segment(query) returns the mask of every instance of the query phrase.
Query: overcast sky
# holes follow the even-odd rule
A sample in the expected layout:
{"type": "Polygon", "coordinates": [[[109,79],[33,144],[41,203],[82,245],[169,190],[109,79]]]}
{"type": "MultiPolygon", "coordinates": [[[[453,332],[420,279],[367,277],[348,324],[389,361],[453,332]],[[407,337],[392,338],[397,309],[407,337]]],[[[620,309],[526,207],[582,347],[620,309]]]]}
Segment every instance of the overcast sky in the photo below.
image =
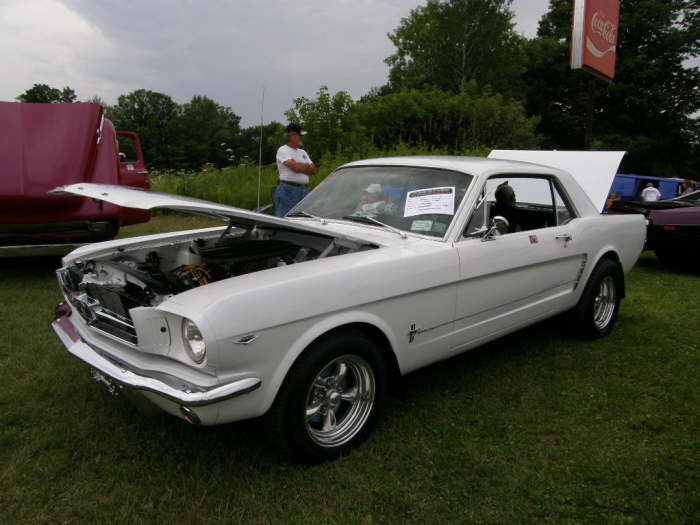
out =
{"type": "MultiPolygon", "coordinates": [[[[394,49],[386,36],[412,8],[424,2],[416,0],[200,0],[0,0],[0,62],[2,69],[0,100],[10,101],[35,83],[47,83],[54,87],[71,86],[82,100],[97,94],[108,103],[114,103],[118,95],[144,88],[169,94],[178,102],[185,102],[195,94],[206,94],[243,117],[243,126],[258,122],[261,90],[266,87],[265,120],[284,120],[283,113],[297,96],[313,96],[320,85],[328,85],[331,91],[346,90],[355,98],[386,81],[387,69],[383,61],[394,49]]],[[[548,5],[548,0],[513,0],[518,30],[528,36],[534,35],[538,21],[548,5]]]]}

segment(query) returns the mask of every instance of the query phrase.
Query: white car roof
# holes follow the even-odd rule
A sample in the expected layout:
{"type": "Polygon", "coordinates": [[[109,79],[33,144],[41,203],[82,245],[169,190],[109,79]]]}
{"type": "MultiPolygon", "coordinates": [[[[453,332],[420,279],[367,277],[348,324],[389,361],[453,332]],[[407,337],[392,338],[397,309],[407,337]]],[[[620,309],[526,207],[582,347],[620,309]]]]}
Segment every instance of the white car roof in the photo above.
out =
{"type": "MultiPolygon", "coordinates": [[[[571,190],[571,184],[575,184],[587,198],[596,213],[600,213],[603,209],[615,176],[625,152],[617,151],[548,151],[526,150],[493,150],[488,157],[432,156],[394,157],[370,159],[349,163],[341,167],[380,166],[405,166],[430,167],[464,172],[476,177],[487,176],[498,172],[511,173],[555,173],[571,193],[579,193],[571,190]]],[[[579,195],[571,195],[576,198],[579,207],[584,206],[579,195]]]]}
{"type": "Polygon", "coordinates": [[[464,172],[474,176],[478,176],[495,170],[512,168],[521,166],[525,163],[505,160],[496,160],[483,157],[437,156],[409,156],[405,157],[388,157],[355,161],[344,165],[341,167],[380,166],[384,165],[391,166],[431,167],[464,172]]]}

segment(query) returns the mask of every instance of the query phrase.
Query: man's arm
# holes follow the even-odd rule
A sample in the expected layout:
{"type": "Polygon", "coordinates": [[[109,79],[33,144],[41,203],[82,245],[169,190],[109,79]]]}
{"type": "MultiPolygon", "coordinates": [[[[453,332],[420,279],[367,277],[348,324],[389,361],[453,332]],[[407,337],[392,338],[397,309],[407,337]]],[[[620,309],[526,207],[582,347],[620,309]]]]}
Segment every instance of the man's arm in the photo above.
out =
{"type": "Polygon", "coordinates": [[[316,167],[312,162],[308,163],[304,163],[300,162],[291,159],[284,162],[283,164],[288,167],[292,170],[296,172],[303,173],[308,175],[312,175],[316,174],[316,167]]]}

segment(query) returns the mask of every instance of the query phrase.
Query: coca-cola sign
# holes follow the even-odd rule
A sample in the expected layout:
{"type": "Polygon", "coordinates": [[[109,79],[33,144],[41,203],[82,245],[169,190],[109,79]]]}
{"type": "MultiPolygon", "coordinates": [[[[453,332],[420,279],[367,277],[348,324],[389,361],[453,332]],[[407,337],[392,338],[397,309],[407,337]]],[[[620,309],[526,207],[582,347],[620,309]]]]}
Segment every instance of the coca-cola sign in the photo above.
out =
{"type": "Polygon", "coordinates": [[[585,69],[599,76],[612,80],[615,74],[620,2],[619,0],[574,0],[574,15],[571,62],[572,67],[585,69]]]}
{"type": "Polygon", "coordinates": [[[591,21],[591,30],[605,41],[611,45],[616,45],[617,41],[617,24],[615,24],[611,21],[606,19],[603,13],[596,11],[593,15],[591,21]]]}

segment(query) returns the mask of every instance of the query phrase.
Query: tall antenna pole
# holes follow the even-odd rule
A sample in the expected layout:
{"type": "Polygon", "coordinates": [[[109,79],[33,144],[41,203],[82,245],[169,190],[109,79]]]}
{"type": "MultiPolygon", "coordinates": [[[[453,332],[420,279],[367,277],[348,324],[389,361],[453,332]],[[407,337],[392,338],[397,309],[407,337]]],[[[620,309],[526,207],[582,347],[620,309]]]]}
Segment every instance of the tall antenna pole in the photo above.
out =
{"type": "Polygon", "coordinates": [[[259,149],[258,175],[257,186],[257,208],[260,209],[261,182],[262,170],[262,163],[263,129],[263,117],[264,107],[265,89],[263,86],[261,99],[260,122],[259,149]]]}

